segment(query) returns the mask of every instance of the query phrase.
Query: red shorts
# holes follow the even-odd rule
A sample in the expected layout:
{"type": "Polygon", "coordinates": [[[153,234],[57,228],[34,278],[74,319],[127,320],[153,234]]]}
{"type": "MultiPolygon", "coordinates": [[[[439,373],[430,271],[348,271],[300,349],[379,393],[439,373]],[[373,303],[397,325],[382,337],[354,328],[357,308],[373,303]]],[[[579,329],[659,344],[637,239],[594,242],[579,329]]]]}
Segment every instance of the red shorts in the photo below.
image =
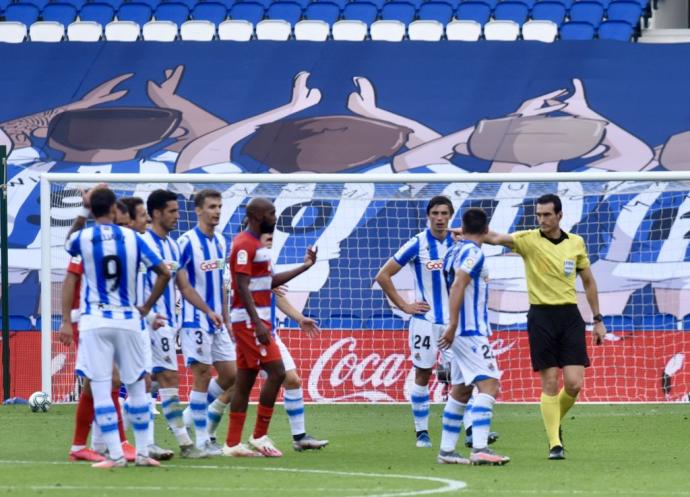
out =
{"type": "MultiPolygon", "coordinates": [[[[273,336],[271,340],[268,345],[259,344],[254,333],[254,327],[248,327],[245,322],[232,323],[232,331],[235,338],[237,357],[237,368],[258,370],[262,364],[282,360],[281,353],[273,336]]],[[[272,328],[269,323],[263,322],[271,332],[272,328]]]]}

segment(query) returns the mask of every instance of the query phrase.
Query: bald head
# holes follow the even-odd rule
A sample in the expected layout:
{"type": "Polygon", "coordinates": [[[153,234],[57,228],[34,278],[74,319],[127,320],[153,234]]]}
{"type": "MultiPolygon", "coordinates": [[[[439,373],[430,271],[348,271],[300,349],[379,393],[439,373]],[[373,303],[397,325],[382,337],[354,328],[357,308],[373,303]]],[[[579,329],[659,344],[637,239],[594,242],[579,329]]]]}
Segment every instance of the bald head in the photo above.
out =
{"type": "Polygon", "coordinates": [[[274,205],[267,199],[259,197],[251,200],[246,207],[246,214],[248,223],[248,229],[253,232],[258,234],[273,233],[276,223],[276,215],[274,205]]]}

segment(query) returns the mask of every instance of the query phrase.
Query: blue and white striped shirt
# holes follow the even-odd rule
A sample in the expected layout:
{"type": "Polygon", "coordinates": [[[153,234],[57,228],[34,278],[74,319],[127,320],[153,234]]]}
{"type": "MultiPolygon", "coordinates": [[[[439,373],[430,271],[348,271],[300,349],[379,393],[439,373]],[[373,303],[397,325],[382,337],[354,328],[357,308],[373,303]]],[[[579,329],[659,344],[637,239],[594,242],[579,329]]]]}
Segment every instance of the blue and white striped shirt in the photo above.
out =
{"type": "MultiPolygon", "coordinates": [[[[190,284],[213,311],[222,316],[224,284],[224,272],[227,254],[225,240],[222,235],[216,232],[212,237],[208,237],[198,226],[182,235],[178,240],[180,251],[180,268],[187,270],[190,284]]],[[[183,299],[182,310],[182,327],[200,329],[211,333],[215,333],[215,328],[210,319],[190,303],[183,299]]]]}
{"type": "MultiPolygon", "coordinates": [[[[177,290],[175,279],[176,274],[179,268],[180,258],[180,250],[177,242],[169,236],[165,238],[160,238],[153,230],[149,229],[141,236],[144,240],[163,261],[171,273],[171,278],[162,295],[152,308],[152,312],[164,316],[166,320],[167,325],[174,329],[179,329],[179,324],[178,313],[176,312],[177,290]]],[[[156,273],[150,269],[142,268],[144,271],[139,273],[143,281],[143,290],[139,300],[143,303],[150,295],[157,278],[156,273]]]]}
{"type": "Polygon", "coordinates": [[[448,250],[454,244],[449,233],[443,240],[436,239],[432,234],[431,230],[426,229],[412,238],[400,248],[393,257],[396,262],[402,266],[409,264],[415,274],[415,295],[417,301],[425,301],[431,308],[426,314],[414,316],[436,324],[443,324],[447,322],[447,301],[448,293],[442,271],[444,258],[448,250]]]}
{"type": "Polygon", "coordinates": [[[465,288],[464,299],[460,306],[459,327],[458,326],[459,336],[491,336],[488,314],[488,269],[485,263],[486,258],[481,249],[477,244],[471,241],[464,241],[452,247],[446,256],[444,263],[444,272],[449,292],[458,271],[463,271],[471,277],[471,283],[465,288]]]}
{"type": "MultiPolygon", "coordinates": [[[[82,256],[84,268],[84,282],[81,315],[106,319],[135,320],[139,323],[141,318],[136,308],[136,287],[137,273],[142,263],[147,269],[161,264],[161,260],[151,249],[133,230],[110,224],[97,224],[74,233],[66,242],[66,249],[71,256],[82,256]]],[[[111,325],[107,322],[100,325],[107,326],[111,325]]]]}

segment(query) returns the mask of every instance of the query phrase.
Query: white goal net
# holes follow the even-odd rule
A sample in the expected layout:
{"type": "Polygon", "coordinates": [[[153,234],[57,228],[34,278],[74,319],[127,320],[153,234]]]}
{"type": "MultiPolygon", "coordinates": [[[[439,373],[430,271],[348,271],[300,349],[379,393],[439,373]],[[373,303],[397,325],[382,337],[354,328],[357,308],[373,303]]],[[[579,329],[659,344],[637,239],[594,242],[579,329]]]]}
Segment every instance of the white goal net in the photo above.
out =
{"type": "MultiPolygon", "coordinates": [[[[253,197],[262,196],[274,201],[278,218],[273,247],[273,264],[277,273],[300,264],[308,245],[318,246],[318,264],[289,284],[288,299],[306,315],[317,319],[323,332],[314,339],[300,333],[295,323],[278,314],[281,335],[294,356],[304,383],[306,400],[317,402],[405,402],[413,376],[407,334],[408,316],[391,305],[373,279],[379,269],[408,239],[426,228],[425,206],[433,195],[448,195],[456,210],[451,225],[457,228],[466,207],[481,207],[489,214],[492,230],[507,232],[536,228],[535,200],[544,193],[558,193],[563,200],[562,228],[584,237],[599,289],[601,311],[610,332],[603,346],[589,348],[592,366],[587,373],[583,401],[686,401],[690,390],[690,366],[684,362],[690,346],[690,173],[620,173],[552,174],[494,174],[369,176],[325,175],[43,175],[41,187],[42,271],[42,294],[42,384],[57,402],[72,400],[76,392],[74,369],[75,347],[63,347],[57,342],[62,282],[69,259],[63,246],[68,227],[81,207],[81,190],[105,180],[118,195],[146,197],[155,189],[166,188],[178,193],[182,217],[173,238],[197,224],[191,196],[203,187],[220,190],[223,200],[220,229],[228,241],[239,231],[247,202],[253,197]]],[[[491,340],[503,373],[501,400],[508,402],[536,401],[539,397],[538,377],[531,371],[526,332],[527,296],[522,259],[503,249],[484,245],[490,272],[490,319],[494,332],[491,340]]],[[[394,277],[396,287],[406,299],[413,299],[415,274],[407,267],[394,277]]],[[[584,321],[592,320],[581,286],[577,289],[584,321]]],[[[442,400],[442,386],[434,378],[432,388],[434,401],[442,400]]],[[[190,376],[183,372],[181,394],[185,395],[190,386],[190,376]]]]}

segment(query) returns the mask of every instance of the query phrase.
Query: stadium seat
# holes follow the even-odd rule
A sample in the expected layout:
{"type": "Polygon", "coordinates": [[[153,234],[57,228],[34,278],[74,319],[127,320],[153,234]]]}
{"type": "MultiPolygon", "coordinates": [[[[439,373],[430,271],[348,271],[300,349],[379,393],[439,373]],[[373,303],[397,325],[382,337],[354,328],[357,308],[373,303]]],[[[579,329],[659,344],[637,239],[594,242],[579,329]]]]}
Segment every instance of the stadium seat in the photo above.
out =
{"type": "Polygon", "coordinates": [[[367,26],[364,22],[357,20],[340,20],[333,24],[332,31],[333,39],[337,41],[363,41],[367,35],[368,30],[367,26]]]}
{"type": "Polygon", "coordinates": [[[82,21],[91,21],[96,22],[103,26],[104,26],[113,20],[115,13],[113,7],[105,3],[97,2],[99,3],[88,3],[79,11],[79,19],[82,21]]]}
{"type": "Polygon", "coordinates": [[[598,36],[600,39],[624,41],[630,41],[633,35],[634,29],[631,25],[624,21],[609,20],[601,23],[598,29],[598,36]]]}
{"type": "Polygon", "coordinates": [[[290,23],[283,19],[266,19],[259,22],[255,27],[256,36],[258,40],[281,41],[285,41],[289,39],[292,31],[290,23]]]}
{"type": "Polygon", "coordinates": [[[253,24],[247,20],[237,19],[232,20],[227,20],[222,22],[218,27],[218,35],[220,40],[229,41],[249,41],[252,37],[254,33],[253,24]]]}
{"type": "Polygon", "coordinates": [[[254,2],[243,2],[234,5],[230,12],[230,18],[234,20],[246,20],[255,25],[264,18],[264,8],[261,4],[254,2]]]}
{"type": "Polygon", "coordinates": [[[450,41],[478,41],[482,33],[482,28],[481,24],[473,20],[454,20],[447,24],[445,30],[447,39],[450,41]]]}
{"type": "Polygon", "coordinates": [[[554,1],[537,2],[532,9],[531,14],[531,18],[534,20],[547,20],[552,22],[559,26],[563,23],[566,15],[566,9],[561,3],[554,1]]]}
{"type": "Polygon", "coordinates": [[[141,26],[150,20],[153,14],[152,8],[148,5],[140,2],[125,3],[118,11],[117,18],[120,21],[129,21],[134,22],[141,26]]]}
{"type": "Polygon", "coordinates": [[[566,9],[566,11],[569,11],[571,7],[574,2],[574,0],[540,0],[542,1],[536,3],[535,5],[542,2],[543,1],[551,1],[559,3],[563,5],[566,9]]]}
{"type": "Polygon", "coordinates": [[[273,2],[278,0],[247,0],[260,4],[264,9],[264,10],[268,9],[273,2]]]}
{"type": "Polygon", "coordinates": [[[601,23],[604,12],[603,7],[598,3],[590,1],[581,1],[573,4],[570,10],[569,17],[571,22],[586,22],[596,28],[601,23]]]}
{"type": "MultiPolygon", "coordinates": [[[[604,10],[606,10],[607,7],[611,0],[585,0],[588,1],[598,3],[601,5],[604,10]]],[[[584,1],[582,0],[575,0],[574,4],[575,3],[577,3],[579,1],[584,1]]]]}
{"type": "Polygon", "coordinates": [[[438,41],[443,37],[444,31],[444,24],[435,20],[417,20],[408,25],[408,35],[410,40],[415,41],[438,41]]]}
{"type": "MultiPolygon", "coordinates": [[[[291,25],[295,24],[302,18],[302,7],[297,3],[289,1],[279,1],[271,5],[266,12],[267,19],[284,20],[291,25]]],[[[257,35],[258,37],[258,30],[257,35]]]]}
{"type": "Polygon", "coordinates": [[[343,19],[360,21],[368,25],[369,25],[375,21],[378,15],[378,10],[374,5],[367,2],[359,2],[355,1],[346,5],[343,11],[343,19]]]}
{"type": "Polygon", "coordinates": [[[414,8],[415,6],[415,10],[418,10],[426,0],[401,0],[411,4],[414,8]]]}
{"type": "Polygon", "coordinates": [[[84,42],[96,42],[100,40],[102,35],[103,29],[101,24],[94,21],[76,21],[67,26],[67,38],[69,41],[84,42]]]}
{"type": "Polygon", "coordinates": [[[99,2],[108,4],[109,5],[116,11],[125,3],[125,0],[99,0],[99,2]]]}
{"type": "Polygon", "coordinates": [[[493,41],[515,41],[520,33],[520,26],[516,22],[509,20],[493,20],[485,24],[484,29],[484,35],[486,40],[493,41]]]}
{"type": "Polygon", "coordinates": [[[558,25],[552,21],[546,20],[531,20],[522,25],[522,36],[524,40],[531,41],[539,41],[549,43],[554,41],[558,34],[558,25]]]}
{"type": "Polygon", "coordinates": [[[379,12],[387,2],[387,0],[361,0],[372,4],[376,7],[379,12]]]}
{"type": "Polygon", "coordinates": [[[11,4],[6,8],[4,13],[5,21],[10,22],[18,22],[28,26],[32,24],[38,20],[40,12],[36,6],[27,4],[11,4]]]}
{"type": "Polygon", "coordinates": [[[459,5],[460,4],[460,0],[433,0],[440,3],[444,3],[450,6],[453,11],[455,11],[459,5]]]}
{"type": "Polygon", "coordinates": [[[326,41],[330,33],[330,27],[327,22],[320,20],[301,20],[294,27],[294,34],[297,41],[326,41]]]}
{"type": "Polygon", "coordinates": [[[300,8],[303,10],[309,5],[311,4],[311,0],[290,0],[288,1],[294,2],[300,5],[300,8]]]}
{"type": "Polygon", "coordinates": [[[490,11],[493,11],[498,2],[498,0],[462,0],[460,4],[461,5],[465,3],[475,2],[482,3],[487,6],[489,7],[490,11]]]}
{"type": "Polygon", "coordinates": [[[50,0],[19,0],[17,3],[21,4],[32,5],[36,7],[40,11],[48,4],[50,0]]]}
{"type": "Polygon", "coordinates": [[[163,0],[136,0],[137,3],[144,3],[149,6],[152,10],[152,11],[155,10],[162,1],[163,0]]]}
{"type": "Polygon", "coordinates": [[[415,19],[416,11],[412,5],[406,2],[393,1],[386,4],[381,11],[381,16],[382,20],[391,21],[399,21],[405,25],[409,24],[415,19]]]}
{"type": "Polygon", "coordinates": [[[560,38],[563,40],[589,40],[594,39],[595,29],[591,24],[584,22],[569,22],[561,25],[559,30],[560,38]]]}
{"type": "Polygon", "coordinates": [[[184,41],[202,41],[204,42],[213,40],[216,30],[215,25],[213,22],[206,20],[190,20],[183,23],[180,27],[180,38],[184,41]]]}
{"type": "Polygon", "coordinates": [[[494,20],[506,20],[513,21],[519,25],[523,25],[526,20],[529,13],[529,9],[524,3],[513,1],[505,1],[499,3],[494,10],[493,16],[494,20]]]}
{"type": "Polygon", "coordinates": [[[372,41],[380,41],[399,42],[403,40],[406,31],[405,24],[398,20],[380,20],[373,22],[370,28],[370,33],[372,41]]]}
{"type": "Polygon", "coordinates": [[[199,3],[198,0],[162,0],[162,3],[181,3],[185,5],[188,9],[190,11],[199,3]]]}
{"type": "Polygon", "coordinates": [[[104,31],[106,40],[110,41],[127,42],[134,42],[139,38],[141,30],[138,23],[131,21],[114,21],[105,26],[104,31]]]}
{"type": "Polygon", "coordinates": [[[308,20],[317,20],[325,22],[330,26],[337,21],[340,16],[340,8],[336,4],[329,2],[316,2],[309,5],[304,12],[304,18],[308,20]]]}
{"type": "Polygon", "coordinates": [[[491,8],[483,2],[471,1],[462,3],[461,2],[456,11],[456,18],[465,21],[474,21],[478,23],[482,26],[487,23],[491,15],[491,8]]]}
{"type": "Polygon", "coordinates": [[[157,20],[153,21],[150,21],[143,25],[142,30],[143,39],[146,41],[171,42],[176,39],[178,32],[178,26],[175,22],[167,20],[157,20]]]}
{"type": "Polygon", "coordinates": [[[52,21],[57,22],[63,25],[63,27],[68,25],[76,19],[77,15],[77,10],[73,5],[66,3],[53,3],[46,6],[42,13],[42,19],[45,21],[52,21]]]}
{"type": "Polygon", "coordinates": [[[338,6],[338,7],[341,12],[344,8],[349,2],[349,0],[315,0],[317,1],[313,3],[331,3],[338,6]]]}
{"type": "Polygon", "coordinates": [[[159,5],[154,12],[154,18],[158,21],[170,21],[174,23],[179,27],[183,23],[189,18],[189,9],[185,4],[177,2],[167,2],[159,5]]]}
{"type": "Polygon", "coordinates": [[[29,29],[29,37],[32,42],[60,42],[63,38],[65,34],[65,28],[63,24],[53,21],[39,21],[32,24],[29,29]]]}
{"type": "Polygon", "coordinates": [[[6,21],[4,22],[0,22],[0,42],[11,43],[19,43],[23,42],[27,35],[27,29],[26,25],[20,22],[12,21],[6,21]]]}
{"type": "Polygon", "coordinates": [[[449,5],[441,2],[432,1],[426,3],[421,6],[418,12],[418,20],[431,20],[439,22],[441,25],[445,26],[452,19],[454,11],[449,5]]]}
{"type": "Polygon", "coordinates": [[[223,4],[214,2],[204,2],[196,5],[191,12],[191,18],[194,20],[202,20],[209,21],[216,25],[219,24],[227,18],[227,9],[223,4]]]}
{"type": "Polygon", "coordinates": [[[2,12],[6,7],[12,3],[13,3],[12,0],[0,0],[0,12],[2,12]]]}
{"type": "Polygon", "coordinates": [[[633,1],[615,1],[609,4],[607,12],[607,19],[610,21],[622,21],[626,22],[632,26],[637,26],[640,22],[640,17],[642,14],[642,9],[638,3],[633,1]]]}
{"type": "MultiPolygon", "coordinates": [[[[210,3],[219,3],[223,5],[228,10],[230,10],[239,0],[210,0],[209,4],[210,3]]],[[[208,3],[204,1],[203,1],[198,3],[199,4],[208,3]]]]}

